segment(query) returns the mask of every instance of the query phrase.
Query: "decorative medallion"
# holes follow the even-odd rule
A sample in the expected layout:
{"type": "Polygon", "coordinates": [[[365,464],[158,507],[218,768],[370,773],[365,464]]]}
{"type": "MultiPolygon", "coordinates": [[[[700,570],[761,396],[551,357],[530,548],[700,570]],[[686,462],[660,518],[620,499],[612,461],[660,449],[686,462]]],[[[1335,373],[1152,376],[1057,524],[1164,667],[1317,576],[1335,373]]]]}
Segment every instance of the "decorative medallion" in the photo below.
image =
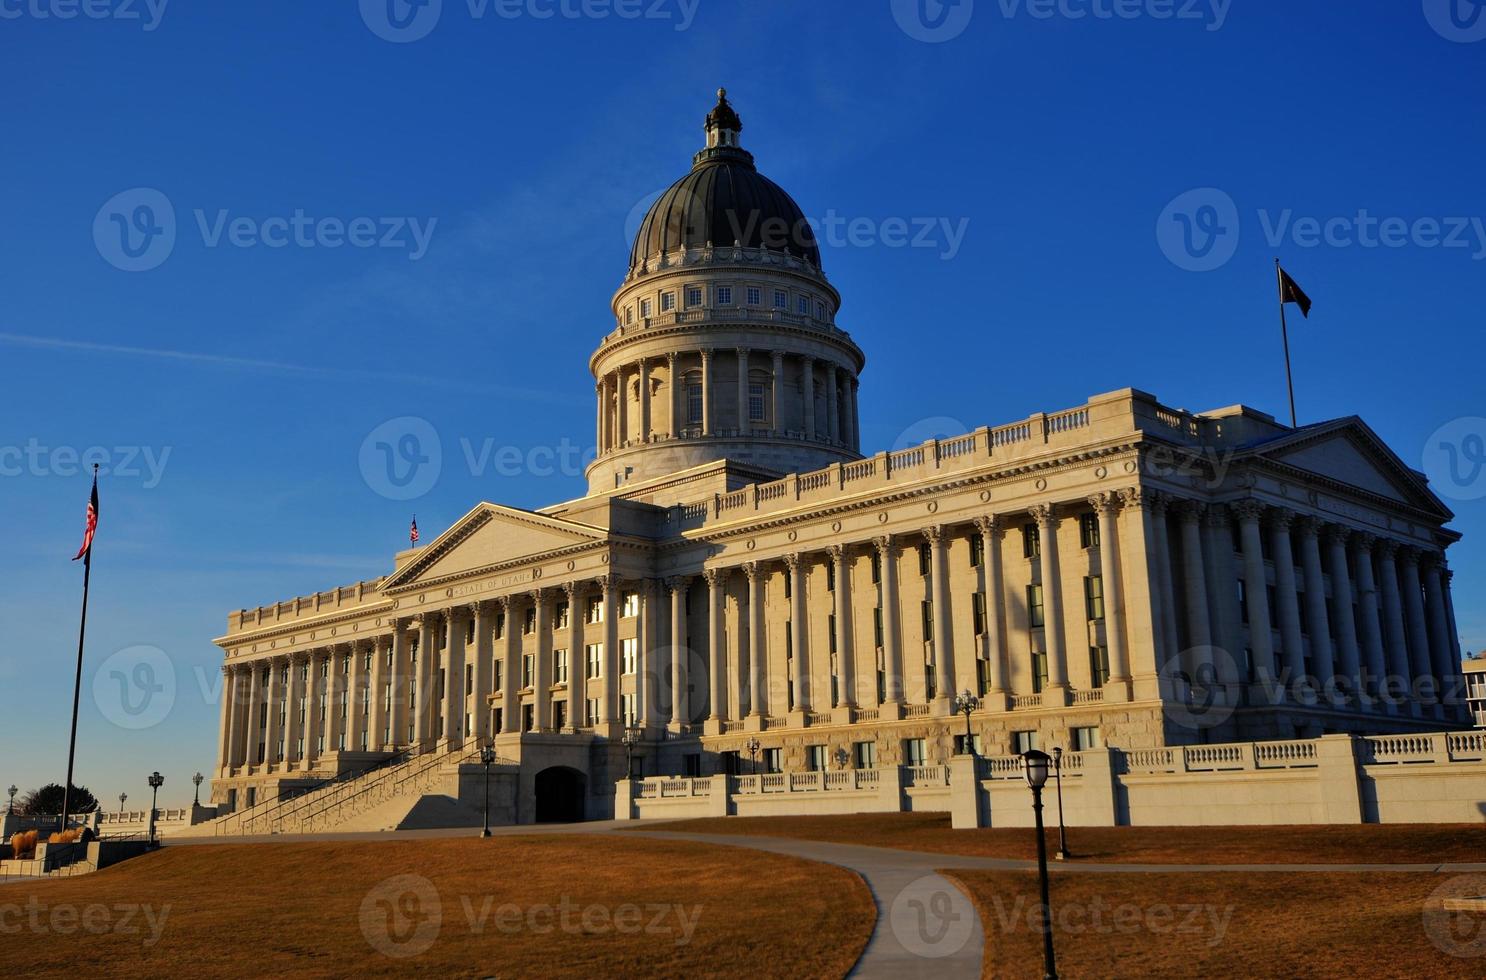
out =
{"type": "Polygon", "coordinates": [[[1035,488],[1039,491],[1045,491],[1047,487],[1047,482],[1045,478],[1039,477],[1035,482],[1035,488]]]}
{"type": "Polygon", "coordinates": [[[883,523],[884,524],[888,522],[890,516],[885,512],[881,512],[878,516],[879,523],[883,523]]]}
{"type": "Polygon", "coordinates": [[[927,505],[927,510],[931,513],[935,513],[939,509],[939,505],[937,501],[930,501],[927,505]]]}
{"type": "Polygon", "coordinates": [[[1095,469],[1095,476],[1099,479],[1103,479],[1107,477],[1108,473],[1107,467],[1100,466],[1095,469]]]}
{"type": "Polygon", "coordinates": [[[567,563],[567,570],[571,572],[575,569],[575,561],[570,559],[567,563]]]}
{"type": "Polygon", "coordinates": [[[444,590],[446,598],[453,598],[453,588],[449,587],[444,590]]]}
{"type": "Polygon", "coordinates": [[[787,536],[788,540],[792,542],[797,540],[798,534],[796,530],[792,529],[787,532],[787,536]]]}
{"type": "Polygon", "coordinates": [[[424,604],[426,600],[426,594],[419,593],[418,600],[419,604],[424,604]]]}
{"type": "Polygon", "coordinates": [[[842,528],[842,524],[839,520],[833,522],[831,526],[833,532],[840,532],[842,528]]]}
{"type": "Polygon", "coordinates": [[[600,559],[602,564],[608,565],[610,561],[610,557],[608,553],[602,554],[600,559]]]}
{"type": "Polygon", "coordinates": [[[542,569],[540,567],[533,569],[532,574],[533,581],[534,580],[540,579],[542,576],[542,569]]]}
{"type": "Polygon", "coordinates": [[[1137,461],[1129,460],[1124,463],[1124,469],[1126,473],[1135,473],[1138,467],[1137,461]]]}
{"type": "Polygon", "coordinates": [[[756,545],[756,539],[749,539],[746,543],[746,548],[751,551],[755,549],[756,545]]]}
{"type": "Polygon", "coordinates": [[[983,489],[979,495],[982,502],[990,502],[992,495],[990,489],[983,489]]]}

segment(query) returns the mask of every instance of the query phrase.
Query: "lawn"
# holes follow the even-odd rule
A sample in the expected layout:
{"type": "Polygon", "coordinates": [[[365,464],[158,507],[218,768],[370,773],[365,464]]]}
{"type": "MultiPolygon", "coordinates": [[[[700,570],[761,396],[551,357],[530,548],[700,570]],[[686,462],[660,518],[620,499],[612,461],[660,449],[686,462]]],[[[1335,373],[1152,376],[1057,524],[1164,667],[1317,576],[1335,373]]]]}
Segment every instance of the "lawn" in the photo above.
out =
{"type": "Polygon", "coordinates": [[[853,873],[836,867],[758,852],[612,836],[554,836],[172,846],[86,877],[0,885],[0,961],[15,976],[237,976],[286,974],[309,977],[361,975],[558,976],[843,976],[857,960],[873,928],[876,914],[869,891],[853,873]]]}
{"type": "MultiPolygon", "coordinates": [[[[1110,863],[1206,864],[1486,862],[1486,825],[1419,825],[1238,826],[1234,827],[1137,827],[1068,828],[1070,850],[1076,860],[1110,863]]],[[[1036,859],[1035,831],[1029,828],[951,829],[947,813],[909,813],[815,816],[703,818],[646,827],[681,832],[772,836],[991,858],[1036,859]]],[[[1057,848],[1057,829],[1047,830],[1050,856],[1057,848]]]]}
{"type": "MultiPolygon", "coordinates": [[[[1059,976],[1067,978],[1123,976],[1381,977],[1420,978],[1481,976],[1483,951],[1479,923],[1452,934],[1447,926],[1427,930],[1422,913],[1427,897],[1450,876],[1418,873],[1309,873],[1223,872],[1206,874],[1107,874],[1059,875],[1052,878],[1052,920],[1059,976]]],[[[945,871],[972,895],[979,909],[986,938],[982,975],[986,978],[1041,977],[1042,951],[1036,872],[945,871]]]]}

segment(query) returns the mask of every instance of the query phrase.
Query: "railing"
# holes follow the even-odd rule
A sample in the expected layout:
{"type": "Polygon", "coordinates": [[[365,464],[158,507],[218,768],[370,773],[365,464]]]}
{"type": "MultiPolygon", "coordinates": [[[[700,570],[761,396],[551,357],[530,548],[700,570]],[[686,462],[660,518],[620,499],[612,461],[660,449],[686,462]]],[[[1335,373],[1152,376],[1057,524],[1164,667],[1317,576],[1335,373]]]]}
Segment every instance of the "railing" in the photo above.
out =
{"type": "Polygon", "coordinates": [[[1307,768],[1316,766],[1317,746],[1314,741],[1293,740],[1289,741],[1248,743],[1252,745],[1254,764],[1256,768],[1307,768]]]}
{"type": "Polygon", "coordinates": [[[831,715],[826,712],[808,712],[805,716],[806,725],[820,725],[829,724],[831,720],[831,715]]]}
{"type": "Polygon", "coordinates": [[[926,704],[920,705],[906,705],[903,709],[902,715],[904,719],[917,718],[924,718],[929,716],[930,710],[930,706],[926,704]]]}
{"type": "Polygon", "coordinates": [[[913,787],[936,786],[949,786],[949,767],[945,765],[928,765],[926,766],[908,766],[904,772],[904,785],[913,787]]]}
{"type": "Polygon", "coordinates": [[[1453,761],[1478,761],[1486,759],[1486,732],[1468,732],[1466,733],[1450,733],[1446,735],[1446,744],[1448,758],[1453,761]]]}
{"type": "Polygon", "coordinates": [[[1031,436],[1031,422],[1020,422],[992,429],[990,435],[992,448],[1011,445],[1016,443],[1029,440],[1031,436]]]}
{"type": "Polygon", "coordinates": [[[1098,703],[1103,702],[1104,698],[1104,693],[1103,689],[1091,689],[1087,690],[1076,690],[1072,692],[1071,703],[1075,705],[1098,703]]]}
{"type": "Polygon", "coordinates": [[[1385,735],[1365,737],[1362,742],[1360,755],[1364,764],[1393,764],[1426,763],[1435,761],[1436,756],[1433,738],[1429,735],[1385,735]]]}
{"type": "Polygon", "coordinates": [[[341,773],[285,795],[281,793],[278,797],[226,815],[213,821],[213,833],[219,836],[260,832],[260,828],[269,826],[289,808],[297,808],[304,805],[307,798],[322,791],[362,777],[378,770],[402,764],[417,754],[416,749],[406,749],[366,768],[341,773]]]}
{"type": "Polygon", "coordinates": [[[1012,710],[1042,707],[1042,696],[1039,692],[1034,694],[1012,695],[1010,699],[1012,710]]]}

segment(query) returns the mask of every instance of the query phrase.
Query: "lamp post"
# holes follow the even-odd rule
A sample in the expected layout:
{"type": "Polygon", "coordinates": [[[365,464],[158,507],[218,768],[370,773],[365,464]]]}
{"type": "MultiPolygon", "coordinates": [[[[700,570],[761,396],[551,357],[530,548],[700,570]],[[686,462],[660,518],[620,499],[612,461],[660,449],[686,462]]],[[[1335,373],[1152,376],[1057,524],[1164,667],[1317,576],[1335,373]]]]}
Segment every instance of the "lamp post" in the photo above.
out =
{"type": "Polygon", "coordinates": [[[164,777],[156,770],[148,778],[148,784],[152,789],[152,803],[149,822],[149,835],[152,842],[155,838],[155,830],[158,790],[164,781],[164,777]]]}
{"type": "Polygon", "coordinates": [[[1061,791],[1061,760],[1064,752],[1060,746],[1055,746],[1053,750],[1054,771],[1058,809],[1059,837],[1059,849],[1055,856],[1057,860],[1068,860],[1071,856],[1067,848],[1061,791]]]}
{"type": "Polygon", "coordinates": [[[489,784],[490,768],[495,760],[495,752],[492,745],[487,745],[481,748],[480,759],[484,769],[484,808],[483,827],[480,837],[485,838],[492,837],[489,819],[489,784]]]}
{"type": "Polygon", "coordinates": [[[120,811],[121,817],[124,812],[125,803],[127,799],[127,792],[121,792],[118,798],[120,803],[120,811]]]}
{"type": "Polygon", "coordinates": [[[193,807],[199,807],[199,788],[204,779],[203,775],[198,771],[193,775],[192,780],[195,787],[195,793],[193,801],[193,807]]]}
{"type": "Polygon", "coordinates": [[[757,775],[756,757],[761,747],[760,741],[755,737],[751,737],[747,742],[745,746],[750,756],[751,766],[751,775],[757,775]]]}
{"type": "Polygon", "coordinates": [[[1022,754],[1025,778],[1033,793],[1033,806],[1035,819],[1041,906],[1040,928],[1043,934],[1044,960],[1044,980],[1057,980],[1050,920],[1049,880],[1042,814],[1042,789],[1048,777],[1050,758],[1046,753],[1033,749],[1022,754]]]}
{"type": "Polygon", "coordinates": [[[971,728],[970,716],[973,711],[979,708],[979,699],[967,689],[956,695],[954,702],[954,710],[964,715],[965,719],[964,754],[973,755],[973,739],[971,728]]]}
{"type": "Polygon", "coordinates": [[[8,812],[10,815],[14,815],[14,799],[18,792],[18,787],[12,784],[7,791],[9,797],[8,812]]]}
{"type": "Polygon", "coordinates": [[[627,764],[626,769],[626,778],[630,780],[634,779],[633,762],[634,749],[641,737],[641,730],[636,726],[631,725],[624,730],[622,741],[625,747],[627,764]]]}

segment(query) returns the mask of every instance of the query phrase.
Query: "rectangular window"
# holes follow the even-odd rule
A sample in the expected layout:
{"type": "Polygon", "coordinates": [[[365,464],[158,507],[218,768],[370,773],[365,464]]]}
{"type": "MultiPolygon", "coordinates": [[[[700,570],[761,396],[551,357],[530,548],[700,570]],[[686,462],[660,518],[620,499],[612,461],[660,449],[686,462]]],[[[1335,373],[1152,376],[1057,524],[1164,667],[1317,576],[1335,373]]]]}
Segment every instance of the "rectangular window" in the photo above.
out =
{"type": "Polygon", "coordinates": [[[1080,515],[1079,523],[1081,548],[1086,549],[1097,548],[1100,544],[1099,527],[1097,515],[1092,513],[1080,515]]]}
{"type": "Polygon", "coordinates": [[[1019,755],[1038,748],[1039,744],[1038,732],[1034,730],[1020,730],[1012,732],[1012,744],[1013,752],[1019,755]]]}
{"type": "Polygon", "coordinates": [[[797,312],[801,315],[806,315],[809,311],[809,304],[810,302],[808,297],[802,295],[797,298],[797,312]]]}
{"type": "Polygon", "coordinates": [[[585,725],[590,725],[594,724],[599,716],[599,699],[594,698],[585,700],[585,725]]]}
{"type": "Polygon", "coordinates": [[[807,770],[814,772],[824,771],[828,768],[827,755],[827,746],[821,744],[807,745],[807,770]]]}
{"type": "Polygon", "coordinates": [[[1095,689],[1102,688],[1108,680],[1109,676],[1108,651],[1106,646],[1090,646],[1089,651],[1089,656],[1091,687],[1095,689]]]}
{"type": "Polygon", "coordinates": [[[558,602],[555,607],[553,625],[555,629],[567,629],[570,625],[570,612],[568,602],[558,602]]]}
{"type": "Polygon", "coordinates": [[[702,291],[700,287],[694,286],[689,286],[686,290],[686,301],[688,308],[695,308],[702,306],[702,291]]]}
{"type": "Polygon", "coordinates": [[[1040,557],[1041,550],[1040,543],[1040,530],[1038,525],[1029,523],[1022,527],[1024,551],[1024,557],[1028,559],[1035,559],[1040,557]]]}
{"type": "Polygon", "coordinates": [[[783,771],[782,766],[782,751],[779,747],[764,748],[762,760],[764,771],[767,773],[780,773],[783,771]]]}
{"type": "Polygon", "coordinates": [[[1237,580],[1238,601],[1240,609],[1240,618],[1242,623],[1249,624],[1249,615],[1246,582],[1241,578],[1237,580]]]}
{"type": "Polygon", "coordinates": [[[634,311],[633,306],[625,306],[625,320],[626,324],[632,324],[634,320],[634,311]]]}
{"type": "Polygon", "coordinates": [[[702,385],[698,382],[688,382],[686,389],[687,405],[687,423],[693,425],[701,423],[703,414],[702,405],[702,385]]]}
{"type": "MultiPolygon", "coordinates": [[[[983,755],[982,738],[980,734],[973,734],[971,738],[969,752],[978,756],[983,755]]],[[[954,753],[957,755],[967,754],[964,733],[954,735],[954,753]]]]}
{"type": "Polygon", "coordinates": [[[534,730],[534,705],[530,704],[526,704],[522,706],[522,730],[529,732],[534,730]]]}
{"type": "Polygon", "coordinates": [[[522,660],[522,688],[531,688],[534,683],[534,656],[531,654],[524,654],[522,660]]]}
{"type": "Polygon", "coordinates": [[[733,304],[732,290],[732,286],[723,285],[719,285],[716,290],[717,300],[717,305],[722,306],[729,306],[733,304]]]}
{"type": "MultiPolygon", "coordinates": [[[[827,626],[829,645],[829,651],[833,658],[837,651],[836,638],[836,614],[833,612],[828,614],[827,621],[827,626]]],[[[833,673],[835,669],[833,661],[832,669],[833,673]]]]}
{"type": "Polygon", "coordinates": [[[661,296],[661,308],[662,312],[668,312],[673,310],[675,306],[675,296],[674,292],[664,292],[661,296]]]}
{"type": "Polygon", "coordinates": [[[875,550],[871,554],[871,580],[873,585],[880,584],[881,576],[881,553],[875,550]]]}
{"type": "Polygon", "coordinates": [[[932,600],[926,599],[921,601],[922,630],[925,642],[933,642],[933,615],[932,600]]]}
{"type": "Polygon", "coordinates": [[[553,668],[553,684],[566,684],[568,680],[568,669],[569,663],[568,650],[553,650],[554,663],[553,668]]]}
{"type": "Polygon", "coordinates": [[[969,539],[970,544],[969,551],[969,563],[972,568],[980,567],[983,563],[984,557],[984,537],[979,533],[975,533],[969,539]]]}
{"type": "Polygon", "coordinates": [[[602,664],[603,648],[602,644],[596,643],[586,645],[586,679],[596,679],[600,677],[602,672],[602,664]]]}
{"type": "Polygon", "coordinates": [[[563,701],[555,701],[552,706],[553,716],[553,727],[560,730],[567,727],[567,702],[563,701]]]}
{"type": "Polygon", "coordinates": [[[930,545],[926,542],[918,545],[918,556],[919,572],[921,576],[926,577],[930,575],[932,564],[932,558],[930,545]]]}
{"type": "Polygon", "coordinates": [[[816,309],[816,318],[820,320],[826,320],[826,308],[824,303],[817,302],[816,309]]]}
{"type": "Polygon", "coordinates": [[[984,593],[977,592],[972,594],[972,618],[974,635],[982,636],[986,633],[985,598],[984,593]]]}
{"type": "Polygon", "coordinates": [[[881,649],[883,646],[883,622],[882,609],[879,607],[873,609],[874,631],[874,641],[876,648],[881,649]]]}
{"type": "Polygon", "coordinates": [[[523,633],[530,634],[535,631],[536,621],[536,609],[533,607],[525,610],[523,626],[523,633]]]}
{"type": "Polygon", "coordinates": [[[496,639],[500,639],[504,637],[505,632],[506,616],[504,612],[496,613],[494,635],[496,639]]]}
{"type": "Polygon", "coordinates": [[[493,691],[499,691],[503,690],[504,664],[500,659],[496,659],[493,663],[493,691]]]}
{"type": "Polygon", "coordinates": [[[1096,726],[1073,727],[1071,732],[1073,751],[1085,751],[1101,747],[1100,729],[1096,726]]]}
{"type": "Polygon", "coordinates": [[[924,738],[910,738],[903,740],[903,764],[911,766],[922,766],[926,764],[926,754],[924,738]]]}
{"type": "Polygon", "coordinates": [[[686,778],[699,778],[702,774],[702,758],[700,753],[688,753],[683,756],[683,776],[686,778]]]}
{"type": "Polygon", "coordinates": [[[475,621],[473,617],[466,621],[466,634],[465,641],[468,646],[475,642],[475,621]]]}
{"type": "Polygon", "coordinates": [[[1102,576],[1085,576],[1084,581],[1084,588],[1087,619],[1092,622],[1104,620],[1105,612],[1102,584],[1102,576]]]}
{"type": "Polygon", "coordinates": [[[793,571],[786,569],[783,580],[784,599],[788,599],[792,598],[792,589],[793,571]]]}
{"type": "Polygon", "coordinates": [[[621,618],[629,618],[638,617],[640,610],[640,593],[632,591],[623,593],[621,618]]]}
{"type": "Polygon", "coordinates": [[[875,741],[861,741],[853,743],[852,751],[854,768],[859,769],[871,769],[876,768],[876,758],[875,741]]]}
{"type": "Polygon", "coordinates": [[[636,713],[635,709],[636,699],[634,693],[626,693],[621,695],[620,700],[620,710],[622,723],[627,727],[634,726],[636,719],[636,713]]]}
{"type": "Polygon", "coordinates": [[[598,624],[603,622],[603,606],[601,596],[592,596],[587,599],[585,619],[586,623],[591,624],[598,624]]]}
{"type": "Polygon", "coordinates": [[[472,664],[467,664],[465,671],[465,690],[473,690],[474,685],[473,678],[473,674],[474,668],[472,664]]]}
{"type": "Polygon", "coordinates": [[[780,309],[787,309],[787,295],[785,291],[777,289],[774,293],[774,307],[780,309]]]}
{"type": "Polygon", "coordinates": [[[754,382],[749,384],[748,393],[748,403],[749,421],[754,422],[762,422],[767,420],[765,392],[765,387],[763,383],[754,382]]]}
{"type": "Polygon", "coordinates": [[[621,640],[621,651],[622,673],[626,675],[632,675],[637,672],[638,654],[638,638],[626,638],[621,640]]]}
{"type": "Polygon", "coordinates": [[[640,307],[640,314],[642,318],[650,318],[652,315],[652,301],[647,298],[641,300],[640,307]]]}
{"type": "Polygon", "coordinates": [[[825,565],[826,577],[826,588],[828,592],[834,592],[835,588],[835,566],[834,562],[829,562],[825,565]]]}
{"type": "Polygon", "coordinates": [[[1046,651],[1033,651],[1031,655],[1031,664],[1033,676],[1033,693],[1041,693],[1047,684],[1048,678],[1048,663],[1046,651]]]}
{"type": "Polygon", "coordinates": [[[757,306],[761,304],[761,289],[757,287],[748,287],[746,295],[747,304],[751,306],[757,306]]]}
{"type": "Polygon", "coordinates": [[[1030,628],[1040,628],[1044,627],[1043,589],[1041,585],[1028,585],[1027,591],[1028,623],[1030,628]]]}

